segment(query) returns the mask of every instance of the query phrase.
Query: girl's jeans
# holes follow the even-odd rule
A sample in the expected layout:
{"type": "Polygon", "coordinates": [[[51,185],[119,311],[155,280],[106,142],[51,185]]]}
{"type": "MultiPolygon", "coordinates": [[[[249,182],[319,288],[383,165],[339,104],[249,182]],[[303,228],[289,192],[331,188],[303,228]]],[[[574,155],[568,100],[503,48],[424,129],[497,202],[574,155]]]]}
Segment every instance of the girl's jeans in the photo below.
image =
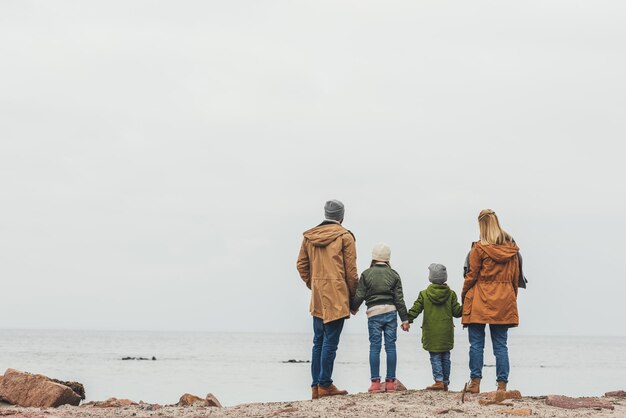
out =
{"type": "Polygon", "coordinates": [[[432,368],[433,377],[435,381],[443,382],[445,385],[449,385],[449,380],[451,365],[450,355],[450,351],[445,352],[429,352],[430,356],[430,360],[432,368]]]}
{"type": "MultiPolygon", "coordinates": [[[[508,325],[499,325],[489,324],[493,350],[496,360],[496,380],[500,382],[508,382],[508,378],[510,370],[507,343],[508,325]]],[[[469,356],[470,378],[482,378],[482,373],[485,339],[485,324],[468,324],[468,332],[470,347],[469,356]]]]}
{"type": "Polygon", "coordinates": [[[370,361],[371,379],[380,379],[380,357],[382,338],[384,333],[384,340],[386,356],[386,379],[395,379],[397,357],[396,350],[397,328],[397,312],[394,311],[383,314],[374,316],[368,319],[368,326],[370,346],[369,361],[370,361]]]}

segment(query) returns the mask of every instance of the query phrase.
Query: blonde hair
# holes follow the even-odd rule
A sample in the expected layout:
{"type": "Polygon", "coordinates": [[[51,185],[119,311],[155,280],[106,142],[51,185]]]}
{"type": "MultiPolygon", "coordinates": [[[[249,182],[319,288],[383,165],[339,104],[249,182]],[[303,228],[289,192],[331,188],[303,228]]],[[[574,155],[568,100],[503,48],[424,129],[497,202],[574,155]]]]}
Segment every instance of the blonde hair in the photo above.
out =
{"type": "Polygon", "coordinates": [[[479,214],[478,219],[480,234],[480,243],[484,245],[499,245],[509,241],[513,241],[512,236],[502,229],[499,223],[496,213],[490,209],[484,209],[479,214]]]}

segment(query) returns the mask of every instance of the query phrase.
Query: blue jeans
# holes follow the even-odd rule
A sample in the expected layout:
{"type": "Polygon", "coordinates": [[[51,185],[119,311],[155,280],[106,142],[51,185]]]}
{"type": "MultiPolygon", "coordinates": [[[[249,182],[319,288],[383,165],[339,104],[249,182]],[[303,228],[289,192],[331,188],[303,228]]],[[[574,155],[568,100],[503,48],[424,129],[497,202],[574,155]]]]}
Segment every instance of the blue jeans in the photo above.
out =
{"type": "Polygon", "coordinates": [[[430,360],[432,368],[432,372],[434,380],[442,382],[446,385],[449,385],[450,381],[449,380],[451,367],[450,352],[429,352],[430,356],[430,360]]]}
{"type": "Polygon", "coordinates": [[[368,319],[368,326],[370,346],[369,360],[372,380],[376,379],[380,379],[380,357],[382,338],[382,334],[384,334],[384,340],[386,356],[386,379],[395,379],[397,357],[396,350],[397,328],[397,311],[391,312],[374,316],[368,319]]]}
{"type": "MultiPolygon", "coordinates": [[[[493,350],[496,360],[496,380],[502,382],[508,382],[508,378],[510,369],[507,344],[508,325],[499,325],[489,324],[493,350]]],[[[468,324],[468,332],[470,347],[469,356],[470,378],[482,378],[482,370],[484,362],[485,328],[485,324],[468,324]]]]}
{"type": "Polygon", "coordinates": [[[344,323],[344,319],[337,320],[324,324],[322,319],[317,317],[313,317],[313,328],[314,332],[311,367],[312,379],[312,387],[318,385],[325,387],[329,386],[333,383],[332,378],[333,368],[340,337],[344,323]]]}

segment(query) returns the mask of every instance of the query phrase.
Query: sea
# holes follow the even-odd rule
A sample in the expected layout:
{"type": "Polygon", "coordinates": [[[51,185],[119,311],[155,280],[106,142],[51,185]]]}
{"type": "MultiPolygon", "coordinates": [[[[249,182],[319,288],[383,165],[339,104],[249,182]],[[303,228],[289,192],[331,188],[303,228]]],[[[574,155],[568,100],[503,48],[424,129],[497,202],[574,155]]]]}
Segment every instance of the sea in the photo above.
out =
{"type": "MultiPolygon", "coordinates": [[[[87,401],[114,397],[161,404],[174,404],[184,392],[202,396],[212,392],[225,407],[243,403],[302,400],[310,398],[310,368],[311,334],[237,334],[223,333],[0,330],[0,375],[8,368],[46,375],[55,379],[77,381],[85,385],[87,401]],[[151,360],[121,360],[125,357],[143,357],[151,360]]],[[[524,396],[555,394],[574,396],[599,396],[608,391],[626,389],[626,337],[597,337],[527,336],[519,335],[513,330],[509,335],[509,351],[511,367],[509,388],[520,390],[524,396]]],[[[366,391],[369,385],[369,346],[367,334],[342,334],[333,375],[336,385],[353,393],[366,391]]],[[[409,389],[421,389],[432,383],[428,353],[422,349],[418,335],[399,331],[397,376],[409,389]]],[[[461,390],[468,377],[468,351],[467,334],[459,333],[452,353],[451,390],[461,390]]],[[[495,362],[487,337],[482,389],[487,390],[495,389],[495,362]]],[[[385,370],[384,351],[381,357],[381,370],[385,370]]]]}

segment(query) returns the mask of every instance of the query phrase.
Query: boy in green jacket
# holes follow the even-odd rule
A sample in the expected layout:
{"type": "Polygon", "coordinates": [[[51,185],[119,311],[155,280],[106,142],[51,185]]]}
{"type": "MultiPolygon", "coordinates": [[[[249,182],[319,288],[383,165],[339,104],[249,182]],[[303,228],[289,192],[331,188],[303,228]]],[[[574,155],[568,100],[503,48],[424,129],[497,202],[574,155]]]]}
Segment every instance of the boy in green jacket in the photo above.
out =
{"type": "Polygon", "coordinates": [[[409,322],[412,323],[423,311],[422,338],[423,349],[429,351],[433,377],[436,383],[427,387],[428,390],[448,390],[451,363],[450,358],[450,351],[454,345],[454,330],[453,317],[459,318],[462,314],[462,306],[458,303],[456,293],[447,286],[447,274],[446,267],[440,264],[430,264],[429,269],[429,280],[432,284],[426,289],[420,292],[418,298],[408,313],[409,322]]]}

